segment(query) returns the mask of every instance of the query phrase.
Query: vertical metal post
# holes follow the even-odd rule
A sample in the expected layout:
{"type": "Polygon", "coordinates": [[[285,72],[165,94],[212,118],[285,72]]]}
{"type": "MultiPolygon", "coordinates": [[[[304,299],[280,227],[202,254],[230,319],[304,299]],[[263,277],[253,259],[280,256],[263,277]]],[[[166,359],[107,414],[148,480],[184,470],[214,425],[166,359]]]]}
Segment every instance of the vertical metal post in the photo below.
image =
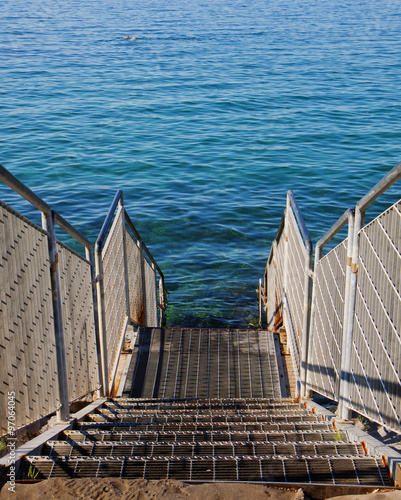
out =
{"type": "Polygon", "coordinates": [[[364,221],[364,214],[357,204],[355,212],[355,219],[352,240],[352,259],[350,271],[349,284],[348,304],[346,319],[347,322],[345,326],[343,342],[343,353],[341,376],[340,384],[342,385],[340,392],[340,414],[342,418],[348,418],[348,412],[347,404],[349,401],[349,385],[351,365],[351,358],[353,339],[353,332],[355,312],[357,287],[357,277],[359,257],[359,232],[363,225],[364,221]]]}
{"type": "Polygon", "coordinates": [[[310,240],[307,240],[305,246],[305,267],[304,290],[304,306],[302,330],[301,349],[301,367],[300,372],[301,384],[300,393],[301,397],[305,397],[306,393],[307,376],[307,372],[309,349],[310,321],[311,311],[311,299],[312,277],[312,244],[310,240]]]}
{"type": "Polygon", "coordinates": [[[157,298],[157,285],[158,285],[157,281],[156,268],[153,262],[152,265],[152,270],[154,271],[155,281],[154,280],[155,286],[154,284],[155,288],[154,302],[156,311],[156,325],[149,325],[158,327],[160,326],[157,311],[157,303],[158,305],[157,298]]]}
{"type": "Polygon", "coordinates": [[[106,320],[105,311],[104,272],[103,267],[101,245],[100,247],[97,242],[95,249],[96,284],[97,298],[97,302],[99,322],[100,360],[99,361],[102,368],[102,378],[103,396],[109,396],[109,390],[108,368],[107,349],[106,320]]]}
{"type": "Polygon", "coordinates": [[[129,285],[128,267],[127,258],[127,247],[126,240],[125,217],[125,212],[123,199],[123,195],[122,193],[119,202],[119,206],[122,211],[123,225],[122,229],[123,233],[123,248],[124,270],[124,276],[126,292],[126,313],[128,318],[130,318],[130,308],[129,285]]]}
{"type": "Polygon", "coordinates": [[[139,242],[138,240],[138,244],[140,251],[140,268],[141,276],[142,296],[143,318],[143,324],[139,326],[148,326],[147,323],[147,308],[146,287],[145,268],[144,245],[141,239],[139,242]]]}
{"type": "Polygon", "coordinates": [[[339,407],[338,412],[341,419],[348,419],[350,415],[347,405],[349,401],[349,385],[350,365],[352,345],[354,313],[350,313],[350,299],[352,268],[352,260],[354,233],[355,218],[354,211],[350,209],[348,217],[348,235],[347,252],[346,275],[346,280],[344,306],[343,333],[341,355],[341,368],[339,392],[339,407]]]}
{"type": "MultiPolygon", "coordinates": [[[[315,254],[313,276],[313,281],[311,305],[311,310],[309,324],[309,331],[307,363],[309,363],[312,356],[313,341],[314,331],[314,320],[316,312],[316,283],[317,269],[320,261],[322,257],[323,246],[317,242],[315,249],[315,254]]],[[[306,381],[304,397],[310,397],[310,389],[307,388],[310,384],[310,374],[311,372],[307,365],[306,381]]]]}
{"type": "Polygon", "coordinates": [[[57,413],[59,421],[65,421],[69,419],[70,415],[69,408],[68,385],[67,369],[65,351],[64,332],[63,327],[59,277],[58,268],[58,264],[57,243],[55,231],[55,213],[52,209],[49,215],[42,213],[42,227],[48,232],[49,236],[48,240],[51,277],[52,298],[54,323],[55,339],[57,366],[57,371],[59,394],[61,406],[57,413]]]}
{"type": "MultiPolygon", "coordinates": [[[[266,283],[267,291],[266,318],[267,324],[267,329],[272,322],[273,331],[275,331],[276,315],[279,311],[276,311],[276,302],[277,292],[276,288],[278,271],[277,270],[277,260],[276,262],[278,243],[276,238],[273,242],[271,253],[272,257],[268,263],[267,271],[266,275],[267,285],[266,283]],[[269,283],[271,286],[270,288],[269,283]]],[[[284,292],[283,294],[283,298],[282,309],[284,313],[284,292]]],[[[284,283],[284,275],[283,277],[283,285],[284,283]]]]}
{"type": "Polygon", "coordinates": [[[160,298],[162,307],[161,312],[161,325],[163,328],[166,324],[166,316],[167,296],[167,292],[165,286],[164,278],[163,274],[160,274],[160,298]]]}
{"type": "Polygon", "coordinates": [[[283,322],[285,327],[288,306],[287,303],[287,295],[288,283],[287,285],[288,277],[289,244],[288,239],[288,214],[291,209],[288,194],[287,196],[287,206],[284,215],[284,227],[282,236],[284,239],[284,264],[283,275],[284,273],[283,280],[283,302],[282,306],[283,310],[283,322]]]}
{"type": "Polygon", "coordinates": [[[94,318],[94,323],[96,343],[96,349],[98,364],[98,371],[99,383],[101,384],[100,395],[102,397],[104,397],[103,377],[103,372],[102,368],[103,364],[102,361],[101,346],[99,330],[99,325],[98,306],[96,289],[95,264],[94,265],[93,251],[86,247],[85,250],[86,259],[90,262],[91,266],[92,295],[93,310],[94,318]]]}

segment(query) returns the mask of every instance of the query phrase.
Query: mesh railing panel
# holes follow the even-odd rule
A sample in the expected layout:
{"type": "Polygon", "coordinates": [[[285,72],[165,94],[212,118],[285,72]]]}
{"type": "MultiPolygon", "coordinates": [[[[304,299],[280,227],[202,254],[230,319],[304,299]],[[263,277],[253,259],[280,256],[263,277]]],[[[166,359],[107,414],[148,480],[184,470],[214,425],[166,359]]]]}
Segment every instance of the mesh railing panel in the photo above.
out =
{"type": "Polygon", "coordinates": [[[144,325],[144,313],[142,289],[141,266],[141,251],[133,237],[126,231],[127,268],[129,288],[130,312],[130,319],[139,325],[144,325]]]}
{"type": "Polygon", "coordinates": [[[401,398],[401,230],[401,199],[360,231],[360,250],[358,268],[358,281],[353,340],[353,349],[351,355],[351,381],[350,396],[352,409],[366,416],[400,432],[401,398]]]}
{"type": "Polygon", "coordinates": [[[303,321],[305,285],[306,261],[306,248],[292,209],[288,209],[286,214],[285,231],[288,245],[286,266],[285,291],[284,323],[287,331],[287,336],[296,373],[298,381],[300,377],[301,349],[302,329],[303,321]]]}
{"type": "Polygon", "coordinates": [[[124,211],[121,207],[117,213],[107,239],[102,253],[104,280],[104,292],[105,300],[104,304],[106,321],[108,371],[110,373],[118,355],[118,346],[121,340],[127,320],[126,287],[124,253],[124,211]]]}
{"type": "Polygon", "coordinates": [[[146,288],[146,326],[151,327],[158,327],[158,320],[157,293],[157,289],[156,272],[148,262],[144,259],[145,286],[146,288]]]}
{"type": "Polygon", "coordinates": [[[11,422],[19,428],[59,408],[56,357],[52,311],[52,297],[50,277],[50,266],[48,256],[48,237],[46,233],[0,201],[0,246],[1,250],[0,273],[1,288],[0,295],[0,435],[7,433],[7,402],[9,392],[15,393],[15,421],[11,422]]]}
{"type": "Polygon", "coordinates": [[[315,293],[315,309],[314,320],[311,326],[313,332],[311,342],[309,365],[309,382],[310,388],[332,399],[338,400],[341,365],[341,355],[343,332],[344,304],[345,298],[346,272],[347,240],[345,240],[321,259],[316,265],[314,281],[315,293]]]}
{"type": "Polygon", "coordinates": [[[99,388],[96,341],[92,292],[91,266],[89,262],[62,244],[58,242],[60,290],[64,330],[68,383],[69,399],[73,400],[87,393],[99,388]]]}

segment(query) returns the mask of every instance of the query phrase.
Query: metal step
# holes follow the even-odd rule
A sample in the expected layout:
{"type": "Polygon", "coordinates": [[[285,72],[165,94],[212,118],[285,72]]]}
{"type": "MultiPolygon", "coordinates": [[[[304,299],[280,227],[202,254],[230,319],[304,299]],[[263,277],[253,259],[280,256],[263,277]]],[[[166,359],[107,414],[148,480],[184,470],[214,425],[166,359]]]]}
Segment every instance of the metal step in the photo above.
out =
{"type": "Polygon", "coordinates": [[[53,441],[46,444],[42,450],[42,455],[53,457],[62,457],[69,458],[82,456],[103,457],[107,456],[114,457],[143,457],[160,456],[183,457],[250,456],[271,457],[284,456],[314,457],[321,456],[365,456],[364,446],[347,443],[302,443],[253,441],[202,442],[182,442],[178,441],[166,442],[153,442],[105,441],[79,442],[53,441]]]}
{"type": "MultiPolygon", "coordinates": [[[[235,431],[231,432],[213,431],[196,432],[190,431],[140,431],[125,430],[118,428],[114,431],[103,431],[99,430],[79,431],[65,431],[66,440],[77,442],[100,441],[161,442],[220,442],[224,441],[231,442],[246,442],[250,441],[303,443],[338,442],[337,435],[334,431],[315,431],[257,432],[235,431]]],[[[341,441],[345,441],[345,436],[341,436],[341,441]]]]}
{"type": "Polygon", "coordinates": [[[320,458],[302,458],[258,457],[251,456],[247,457],[209,457],[205,458],[183,457],[170,458],[108,457],[63,458],[45,457],[26,457],[21,466],[20,478],[28,477],[29,471],[34,471],[36,479],[57,478],[104,477],[158,479],[162,478],[182,480],[225,481],[250,481],[302,483],[353,484],[376,486],[390,486],[391,482],[386,469],[379,457],[320,458]]]}
{"type": "Polygon", "coordinates": [[[213,412],[208,411],[200,412],[193,411],[183,412],[151,412],[149,411],[145,412],[125,411],[111,411],[108,409],[100,409],[97,413],[90,415],[90,420],[94,422],[131,423],[160,423],[168,424],[189,422],[198,423],[206,422],[213,423],[222,422],[231,423],[240,422],[249,423],[253,422],[268,423],[272,423],[280,421],[313,422],[319,420],[315,415],[311,415],[306,410],[270,411],[267,415],[267,412],[257,412],[247,413],[243,412],[229,413],[223,411],[213,412]]]}
{"type": "Polygon", "coordinates": [[[363,446],[348,442],[346,434],[336,431],[331,422],[313,413],[303,405],[289,398],[281,399],[280,385],[273,334],[265,331],[198,329],[141,329],[138,335],[124,391],[127,397],[111,399],[81,421],[75,422],[75,429],[64,431],[59,440],[49,441],[41,448],[42,456],[25,456],[20,468],[19,479],[102,477],[160,479],[174,479],[188,481],[255,481],[289,483],[314,483],[391,486],[391,479],[381,457],[366,456],[363,446]]]}
{"type": "MultiPolygon", "coordinates": [[[[240,422],[231,422],[227,423],[221,422],[200,422],[196,423],[190,422],[150,423],[144,422],[120,422],[86,422],[79,424],[80,430],[93,430],[114,431],[118,430],[131,431],[139,430],[143,431],[165,432],[172,431],[209,432],[255,432],[255,431],[268,433],[273,430],[272,425],[278,425],[278,423],[240,422]]],[[[330,424],[326,422],[311,422],[289,421],[285,420],[281,423],[289,424],[293,423],[295,431],[312,431],[316,429],[330,429],[330,424]]],[[[331,435],[335,434],[334,430],[331,435]]]]}
{"type": "Polygon", "coordinates": [[[240,410],[245,409],[256,410],[289,409],[297,409],[304,408],[303,404],[295,402],[290,398],[282,398],[278,399],[274,398],[201,398],[197,399],[191,398],[164,399],[156,398],[127,398],[115,398],[105,403],[105,407],[127,409],[134,409],[150,410],[154,411],[168,409],[186,410],[194,409],[198,411],[205,410],[216,410],[220,409],[233,410],[240,410]]]}

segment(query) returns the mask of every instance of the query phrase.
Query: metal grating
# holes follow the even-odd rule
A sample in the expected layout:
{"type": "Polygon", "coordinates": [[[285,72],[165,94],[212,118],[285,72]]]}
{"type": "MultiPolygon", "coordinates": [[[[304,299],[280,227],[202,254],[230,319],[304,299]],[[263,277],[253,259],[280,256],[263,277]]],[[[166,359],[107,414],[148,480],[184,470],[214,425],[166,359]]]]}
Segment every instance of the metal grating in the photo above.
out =
{"type": "Polygon", "coordinates": [[[133,376],[128,381],[124,390],[124,395],[138,397],[186,398],[235,397],[279,397],[281,393],[273,336],[272,332],[248,330],[180,329],[161,329],[143,330],[138,334],[132,363],[136,366],[131,366],[129,372],[133,376]]]}
{"type": "Polygon", "coordinates": [[[110,375],[119,353],[118,349],[121,339],[125,332],[125,329],[128,318],[127,313],[127,304],[126,300],[127,294],[125,275],[124,242],[124,233],[125,229],[124,214],[124,209],[120,206],[102,251],[104,279],[104,285],[106,326],[108,362],[108,370],[110,375]]]}
{"type": "Polygon", "coordinates": [[[308,382],[311,389],[334,400],[338,400],[340,378],[345,294],[346,274],[347,240],[345,240],[321,259],[316,266],[314,284],[316,295],[314,322],[312,326],[312,336],[310,350],[311,355],[308,363],[309,375],[308,382]]]}
{"type": "Polygon", "coordinates": [[[0,435],[7,434],[7,404],[9,392],[15,395],[15,428],[21,427],[56,410],[59,406],[56,359],[52,310],[52,296],[50,278],[50,268],[48,256],[48,234],[0,201],[0,246],[1,250],[0,273],[0,281],[3,285],[0,294],[0,395],[2,402],[0,406],[0,435]]]}
{"type": "Polygon", "coordinates": [[[302,327],[304,307],[304,277],[307,270],[305,268],[305,257],[306,249],[301,235],[292,209],[287,207],[285,226],[285,231],[288,244],[285,268],[286,268],[284,299],[284,322],[288,337],[290,349],[297,380],[300,380],[302,327]]]}
{"type": "Polygon", "coordinates": [[[285,238],[281,238],[277,241],[274,241],[272,249],[272,259],[268,263],[266,268],[267,274],[266,287],[267,285],[267,302],[266,306],[267,314],[267,327],[275,331],[282,326],[284,295],[284,281],[285,259],[285,238]]]}
{"type": "Polygon", "coordinates": [[[145,324],[143,316],[144,312],[143,307],[142,279],[141,274],[141,251],[134,239],[127,230],[125,231],[126,241],[127,263],[127,272],[129,289],[130,311],[130,319],[138,324],[145,324]]]}
{"type": "Polygon", "coordinates": [[[32,466],[41,477],[104,477],[143,478],[147,480],[174,479],[188,481],[252,481],[298,483],[355,484],[389,486],[392,482],[380,457],[367,456],[362,445],[348,442],[344,434],[341,441],[329,421],[319,421],[315,415],[290,400],[244,398],[238,399],[132,399],[116,398],[95,411],[90,418],[109,418],[113,421],[105,424],[78,423],[81,430],[68,430],[63,433],[64,441],[49,441],[41,451],[48,456],[26,458],[21,469],[22,478],[32,466]],[[126,423],[119,421],[127,417],[152,419],[153,423],[142,422],[126,423]]]}
{"type": "Polygon", "coordinates": [[[57,248],[59,259],[59,268],[60,288],[67,368],[69,399],[73,400],[99,388],[98,371],[92,290],[91,264],[86,260],[58,241],[57,248]]]}
{"type": "Polygon", "coordinates": [[[166,456],[179,457],[190,456],[194,457],[207,456],[261,456],[273,458],[279,456],[300,456],[304,457],[341,455],[348,456],[366,456],[362,445],[343,443],[284,443],[260,441],[240,441],[196,443],[192,441],[151,442],[146,444],[139,441],[101,441],[100,445],[98,441],[78,442],[52,441],[47,444],[42,451],[43,455],[54,457],[101,456],[119,457],[138,456],[166,456]]]}
{"type": "Polygon", "coordinates": [[[108,476],[126,478],[143,478],[148,480],[164,478],[182,480],[250,481],[304,483],[318,482],[336,484],[356,484],[374,486],[389,486],[391,482],[380,459],[373,458],[269,458],[248,456],[250,457],[209,457],[205,458],[183,457],[172,458],[118,457],[95,457],[75,458],[27,457],[21,467],[20,478],[27,477],[29,467],[33,467],[38,474],[37,478],[72,477],[101,477],[108,476]]]}

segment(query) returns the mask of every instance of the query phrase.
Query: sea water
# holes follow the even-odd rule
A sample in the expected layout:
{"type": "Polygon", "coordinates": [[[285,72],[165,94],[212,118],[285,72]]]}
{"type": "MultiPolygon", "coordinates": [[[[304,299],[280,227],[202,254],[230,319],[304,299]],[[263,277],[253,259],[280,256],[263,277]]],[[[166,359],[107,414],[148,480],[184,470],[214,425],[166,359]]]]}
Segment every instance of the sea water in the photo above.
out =
{"type": "MultiPolygon", "coordinates": [[[[192,326],[245,326],[257,324],[256,289],[285,206],[286,191],[293,189],[313,241],[318,240],[347,208],[352,206],[401,159],[401,2],[393,0],[168,0],[2,0],[0,38],[0,162],[94,242],[117,188],[123,189],[126,208],[138,230],[164,272],[169,293],[168,324],[192,326]]],[[[0,186],[1,199],[33,218],[36,212],[4,186],[0,186]]],[[[398,187],[392,199],[390,195],[372,209],[372,215],[396,200],[398,187]]]]}

